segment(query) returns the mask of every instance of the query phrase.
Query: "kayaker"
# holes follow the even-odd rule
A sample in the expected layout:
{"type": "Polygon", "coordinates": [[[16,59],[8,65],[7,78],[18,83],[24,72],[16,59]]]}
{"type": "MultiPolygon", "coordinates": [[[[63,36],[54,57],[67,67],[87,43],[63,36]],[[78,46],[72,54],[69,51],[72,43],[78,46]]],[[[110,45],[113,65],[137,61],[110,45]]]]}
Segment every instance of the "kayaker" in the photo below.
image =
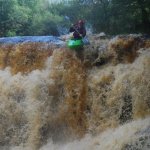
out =
{"type": "Polygon", "coordinates": [[[76,24],[74,24],[70,27],[69,32],[73,32],[73,38],[76,39],[81,39],[85,37],[86,35],[85,22],[83,20],[79,20],[76,24]]]}

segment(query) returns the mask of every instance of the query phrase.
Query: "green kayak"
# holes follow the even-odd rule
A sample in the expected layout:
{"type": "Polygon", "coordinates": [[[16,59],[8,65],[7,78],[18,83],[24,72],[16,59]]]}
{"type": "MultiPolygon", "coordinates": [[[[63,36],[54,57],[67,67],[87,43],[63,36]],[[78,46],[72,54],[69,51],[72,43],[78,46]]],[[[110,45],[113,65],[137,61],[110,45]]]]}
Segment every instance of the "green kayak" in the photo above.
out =
{"type": "Polygon", "coordinates": [[[67,42],[67,46],[72,49],[76,49],[82,47],[83,47],[83,43],[82,39],[74,40],[76,39],[71,39],[67,42]]]}

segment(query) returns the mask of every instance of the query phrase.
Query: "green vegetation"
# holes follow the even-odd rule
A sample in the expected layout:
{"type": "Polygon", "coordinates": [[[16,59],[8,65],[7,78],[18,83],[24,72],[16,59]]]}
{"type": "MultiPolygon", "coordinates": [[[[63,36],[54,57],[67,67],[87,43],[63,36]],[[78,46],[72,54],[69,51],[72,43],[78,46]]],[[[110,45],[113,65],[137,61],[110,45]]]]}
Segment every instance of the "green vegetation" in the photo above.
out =
{"type": "Polygon", "coordinates": [[[6,36],[25,35],[59,35],[59,30],[64,28],[68,29],[71,23],[73,23],[80,18],[85,19],[87,24],[89,24],[92,26],[95,33],[100,32],[104,32],[108,34],[133,33],[150,33],[150,0],[75,0],[65,1],[57,3],[51,3],[47,0],[0,0],[0,37],[6,36]],[[65,19],[65,15],[71,19],[69,20],[65,19]]]}

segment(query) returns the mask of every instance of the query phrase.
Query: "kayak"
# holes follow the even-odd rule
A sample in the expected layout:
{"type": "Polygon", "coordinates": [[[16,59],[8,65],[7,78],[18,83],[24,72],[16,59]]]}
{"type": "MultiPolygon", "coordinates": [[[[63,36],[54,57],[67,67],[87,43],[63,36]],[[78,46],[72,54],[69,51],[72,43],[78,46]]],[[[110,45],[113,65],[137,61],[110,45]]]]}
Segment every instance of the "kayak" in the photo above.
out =
{"type": "Polygon", "coordinates": [[[72,39],[71,39],[67,42],[67,46],[71,49],[76,49],[82,47],[83,47],[83,43],[82,39],[76,39],[78,40],[72,39]]]}

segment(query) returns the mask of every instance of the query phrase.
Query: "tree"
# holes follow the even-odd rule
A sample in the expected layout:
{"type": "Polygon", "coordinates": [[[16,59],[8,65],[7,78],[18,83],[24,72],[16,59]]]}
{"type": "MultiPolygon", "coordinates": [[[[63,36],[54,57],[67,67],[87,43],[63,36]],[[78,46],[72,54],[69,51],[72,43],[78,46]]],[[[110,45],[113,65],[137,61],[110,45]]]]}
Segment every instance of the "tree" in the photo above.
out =
{"type": "Polygon", "coordinates": [[[6,0],[1,0],[0,3],[0,36],[4,36],[8,34],[9,32],[13,32],[11,29],[11,22],[12,24],[11,19],[11,15],[13,11],[14,6],[18,3],[17,2],[16,0],[12,0],[4,1],[6,0]]]}
{"type": "Polygon", "coordinates": [[[118,32],[127,32],[125,33],[137,32],[150,33],[150,27],[149,29],[150,21],[150,4],[149,0],[128,0],[124,1],[120,0],[112,0],[112,6],[111,11],[113,14],[112,18],[115,18],[112,20],[116,20],[113,22],[112,21],[113,27],[116,25],[119,29],[118,32]],[[115,23],[115,25],[114,25],[113,23],[115,23]]]}

